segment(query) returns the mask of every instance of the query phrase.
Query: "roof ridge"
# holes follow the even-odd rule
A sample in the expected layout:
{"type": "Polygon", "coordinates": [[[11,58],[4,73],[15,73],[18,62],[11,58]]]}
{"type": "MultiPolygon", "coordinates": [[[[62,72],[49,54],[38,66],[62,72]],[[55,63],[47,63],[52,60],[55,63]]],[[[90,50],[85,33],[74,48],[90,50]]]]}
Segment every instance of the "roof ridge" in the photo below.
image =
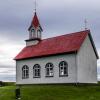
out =
{"type": "Polygon", "coordinates": [[[42,41],[45,40],[52,39],[64,36],[68,35],[72,35],[77,33],[88,32],[89,34],[90,30],[82,30],[84,31],[80,31],[71,33],[60,35],[48,38],[43,39],[42,41]]]}

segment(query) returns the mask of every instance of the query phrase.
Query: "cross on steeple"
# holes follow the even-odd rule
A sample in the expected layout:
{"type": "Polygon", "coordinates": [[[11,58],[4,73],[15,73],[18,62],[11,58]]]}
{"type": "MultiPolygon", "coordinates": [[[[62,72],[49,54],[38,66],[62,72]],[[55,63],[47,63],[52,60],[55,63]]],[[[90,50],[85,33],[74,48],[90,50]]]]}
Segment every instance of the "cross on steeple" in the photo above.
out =
{"type": "Polygon", "coordinates": [[[36,13],[36,7],[37,5],[36,0],[35,0],[34,5],[34,9],[36,13]]]}
{"type": "Polygon", "coordinates": [[[87,30],[87,22],[88,24],[87,19],[84,20],[85,26],[85,30],[87,30]]]}

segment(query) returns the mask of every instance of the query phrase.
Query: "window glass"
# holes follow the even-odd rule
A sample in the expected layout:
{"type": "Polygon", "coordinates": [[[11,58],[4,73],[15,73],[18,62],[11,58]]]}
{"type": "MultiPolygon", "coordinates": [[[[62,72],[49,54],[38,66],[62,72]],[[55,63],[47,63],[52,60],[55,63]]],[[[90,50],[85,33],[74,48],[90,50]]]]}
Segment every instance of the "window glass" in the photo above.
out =
{"type": "Polygon", "coordinates": [[[40,65],[39,64],[35,64],[33,68],[33,77],[36,78],[40,77],[40,65]]]}
{"type": "Polygon", "coordinates": [[[37,32],[39,38],[41,38],[41,31],[39,29],[37,32]]]}
{"type": "Polygon", "coordinates": [[[62,60],[59,64],[59,75],[62,76],[68,76],[68,66],[67,62],[63,61],[62,60]]]}
{"type": "Polygon", "coordinates": [[[46,76],[49,77],[50,75],[50,77],[54,75],[53,68],[54,67],[52,63],[47,63],[45,67],[46,69],[46,76]]]}
{"type": "Polygon", "coordinates": [[[25,64],[22,68],[22,79],[26,79],[29,78],[29,67],[26,65],[25,64]]]}

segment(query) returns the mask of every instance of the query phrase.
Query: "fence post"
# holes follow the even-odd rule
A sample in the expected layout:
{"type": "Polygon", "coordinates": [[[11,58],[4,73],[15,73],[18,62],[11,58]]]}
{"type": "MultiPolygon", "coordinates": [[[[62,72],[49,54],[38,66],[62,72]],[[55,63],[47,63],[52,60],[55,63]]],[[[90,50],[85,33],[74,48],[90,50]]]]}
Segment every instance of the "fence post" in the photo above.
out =
{"type": "Polygon", "coordinates": [[[15,92],[16,99],[19,100],[21,99],[20,91],[20,87],[18,86],[17,85],[15,92]]]}

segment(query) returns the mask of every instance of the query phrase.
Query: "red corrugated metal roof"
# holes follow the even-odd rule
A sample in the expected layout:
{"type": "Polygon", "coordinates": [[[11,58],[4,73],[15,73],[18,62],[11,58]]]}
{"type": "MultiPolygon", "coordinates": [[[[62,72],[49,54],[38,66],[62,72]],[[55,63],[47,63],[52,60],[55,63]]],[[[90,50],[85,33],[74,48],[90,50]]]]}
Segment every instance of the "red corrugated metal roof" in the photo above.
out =
{"type": "Polygon", "coordinates": [[[39,44],[31,46],[24,47],[22,51],[15,57],[15,60],[25,59],[35,57],[46,56],[50,55],[59,54],[73,52],[78,51],[83,42],[86,37],[88,33],[91,33],[89,32],[91,31],[88,30],[84,31],[73,33],[60,36],[55,37],[42,40],[41,40],[39,44]]]}

